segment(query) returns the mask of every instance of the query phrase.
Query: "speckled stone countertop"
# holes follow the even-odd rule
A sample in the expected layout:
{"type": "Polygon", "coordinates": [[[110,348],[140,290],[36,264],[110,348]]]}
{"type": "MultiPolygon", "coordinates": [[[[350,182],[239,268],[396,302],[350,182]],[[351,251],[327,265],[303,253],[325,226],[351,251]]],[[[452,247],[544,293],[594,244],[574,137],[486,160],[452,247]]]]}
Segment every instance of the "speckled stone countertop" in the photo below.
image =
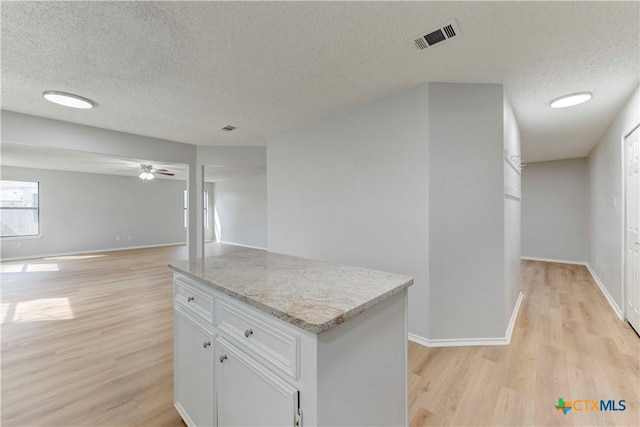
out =
{"type": "Polygon", "coordinates": [[[193,261],[181,261],[170,263],[170,268],[216,290],[314,334],[320,334],[352,318],[413,284],[413,278],[404,275],[388,273],[356,267],[345,266],[272,253],[262,250],[234,247],[217,255],[193,261]]]}

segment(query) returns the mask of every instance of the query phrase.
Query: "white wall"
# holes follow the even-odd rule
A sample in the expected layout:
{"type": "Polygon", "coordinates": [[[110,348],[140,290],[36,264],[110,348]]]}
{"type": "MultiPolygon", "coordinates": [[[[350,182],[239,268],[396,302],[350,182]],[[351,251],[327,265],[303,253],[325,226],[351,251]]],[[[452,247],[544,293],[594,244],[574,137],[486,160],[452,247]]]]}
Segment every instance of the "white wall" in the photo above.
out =
{"type": "Polygon", "coordinates": [[[622,183],[622,134],[640,121],[640,86],[633,93],[610,125],[605,133],[589,155],[588,162],[590,205],[591,218],[590,223],[591,248],[588,262],[619,307],[623,307],[622,294],[622,285],[623,281],[622,270],[622,232],[623,228],[621,207],[623,202],[622,183]]]}
{"type": "Polygon", "coordinates": [[[590,208],[589,201],[588,162],[586,158],[530,163],[523,169],[522,236],[522,254],[526,257],[544,258],[568,261],[587,262],[589,258],[589,212],[590,208]]]}
{"type": "Polygon", "coordinates": [[[277,135],[267,140],[267,163],[268,247],[270,251],[406,274],[415,277],[415,283],[409,290],[409,331],[427,337],[429,297],[428,292],[428,184],[428,86],[423,85],[415,88],[356,108],[277,135]]]}
{"type": "Polygon", "coordinates": [[[503,85],[431,83],[429,87],[429,266],[430,302],[429,309],[430,339],[492,338],[505,337],[504,245],[503,96],[503,85]]]}
{"type": "MultiPolygon", "coordinates": [[[[521,175],[503,159],[504,181],[504,249],[505,257],[504,262],[505,274],[504,278],[505,288],[505,324],[508,325],[522,288],[521,281],[521,238],[522,182],[521,175]]],[[[506,96],[503,97],[503,147],[509,154],[509,161],[512,155],[521,155],[521,145],[520,132],[516,116],[506,96]]]]}
{"type": "Polygon", "coordinates": [[[40,239],[26,239],[22,238],[2,239],[1,246],[3,259],[132,247],[186,242],[186,231],[183,226],[183,193],[186,183],[182,181],[155,179],[146,186],[139,178],[71,172],[9,167],[2,167],[2,179],[40,181],[40,239]],[[116,236],[120,236],[120,241],[116,241],[116,236]]]}
{"type": "Polygon", "coordinates": [[[222,181],[214,184],[215,215],[217,219],[220,241],[262,248],[267,248],[267,222],[266,175],[241,177],[222,181]]]}

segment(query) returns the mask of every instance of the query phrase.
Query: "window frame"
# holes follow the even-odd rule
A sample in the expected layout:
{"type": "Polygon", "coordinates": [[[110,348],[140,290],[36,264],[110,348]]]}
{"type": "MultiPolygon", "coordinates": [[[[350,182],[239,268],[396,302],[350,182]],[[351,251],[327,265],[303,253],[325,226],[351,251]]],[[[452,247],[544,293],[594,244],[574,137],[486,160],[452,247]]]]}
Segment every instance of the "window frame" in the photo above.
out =
{"type": "MultiPolygon", "coordinates": [[[[37,239],[41,237],[40,207],[40,181],[33,181],[10,179],[0,179],[0,185],[2,182],[9,181],[14,182],[36,184],[37,192],[37,198],[38,202],[36,207],[4,207],[0,206],[0,213],[4,210],[12,210],[35,211],[36,216],[37,232],[34,234],[29,234],[11,235],[5,236],[0,234],[0,239],[6,240],[27,239],[37,239]]],[[[1,228],[0,231],[1,234],[1,228]]]]}
{"type": "Polygon", "coordinates": [[[188,194],[187,189],[185,189],[183,195],[183,207],[184,211],[183,216],[183,226],[185,230],[188,229],[188,194]]]}
{"type": "Polygon", "coordinates": [[[203,205],[204,224],[204,228],[207,229],[209,228],[209,206],[208,208],[209,202],[209,194],[208,190],[204,190],[203,194],[204,198],[203,202],[204,206],[203,205]]]}
{"type": "MultiPolygon", "coordinates": [[[[209,214],[209,194],[208,190],[203,190],[203,202],[204,228],[207,229],[210,227],[209,214]]],[[[183,195],[183,223],[184,229],[188,229],[188,193],[185,188],[183,195]]]]}

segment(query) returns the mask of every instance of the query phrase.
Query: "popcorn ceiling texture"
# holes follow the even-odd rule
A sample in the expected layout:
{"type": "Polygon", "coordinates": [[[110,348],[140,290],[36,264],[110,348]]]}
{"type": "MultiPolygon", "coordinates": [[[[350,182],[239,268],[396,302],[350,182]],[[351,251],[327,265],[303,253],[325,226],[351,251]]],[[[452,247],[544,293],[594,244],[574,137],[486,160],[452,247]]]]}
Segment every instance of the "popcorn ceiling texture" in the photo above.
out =
{"type": "Polygon", "coordinates": [[[262,145],[265,137],[427,81],[504,84],[521,126],[525,162],[586,156],[639,81],[640,6],[638,2],[138,2],[2,2],[2,105],[3,109],[99,127],[194,144],[262,145]],[[423,51],[415,50],[411,37],[457,18],[464,36],[423,51]],[[99,108],[89,111],[78,111],[50,104],[40,97],[43,90],[63,90],[96,100],[99,108]],[[585,90],[594,92],[593,101],[573,109],[550,110],[547,103],[560,95],[585,90]],[[227,124],[239,127],[229,134],[218,130],[227,124]]]}

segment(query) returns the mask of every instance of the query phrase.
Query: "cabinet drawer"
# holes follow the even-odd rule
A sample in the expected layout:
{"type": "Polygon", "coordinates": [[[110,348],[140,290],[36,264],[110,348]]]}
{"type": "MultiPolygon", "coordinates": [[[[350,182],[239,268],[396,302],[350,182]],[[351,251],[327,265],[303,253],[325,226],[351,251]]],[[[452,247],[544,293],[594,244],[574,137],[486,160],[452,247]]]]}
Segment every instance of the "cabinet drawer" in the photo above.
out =
{"type": "Polygon", "coordinates": [[[175,278],[175,299],[181,303],[185,307],[206,320],[211,323],[213,322],[214,298],[199,290],[195,287],[189,284],[182,278],[175,278]]]}
{"type": "Polygon", "coordinates": [[[300,337],[291,331],[271,322],[270,320],[258,313],[249,313],[245,307],[238,307],[234,304],[221,300],[216,300],[215,307],[216,324],[221,332],[225,333],[239,341],[268,363],[295,379],[299,378],[299,355],[300,337]]]}

